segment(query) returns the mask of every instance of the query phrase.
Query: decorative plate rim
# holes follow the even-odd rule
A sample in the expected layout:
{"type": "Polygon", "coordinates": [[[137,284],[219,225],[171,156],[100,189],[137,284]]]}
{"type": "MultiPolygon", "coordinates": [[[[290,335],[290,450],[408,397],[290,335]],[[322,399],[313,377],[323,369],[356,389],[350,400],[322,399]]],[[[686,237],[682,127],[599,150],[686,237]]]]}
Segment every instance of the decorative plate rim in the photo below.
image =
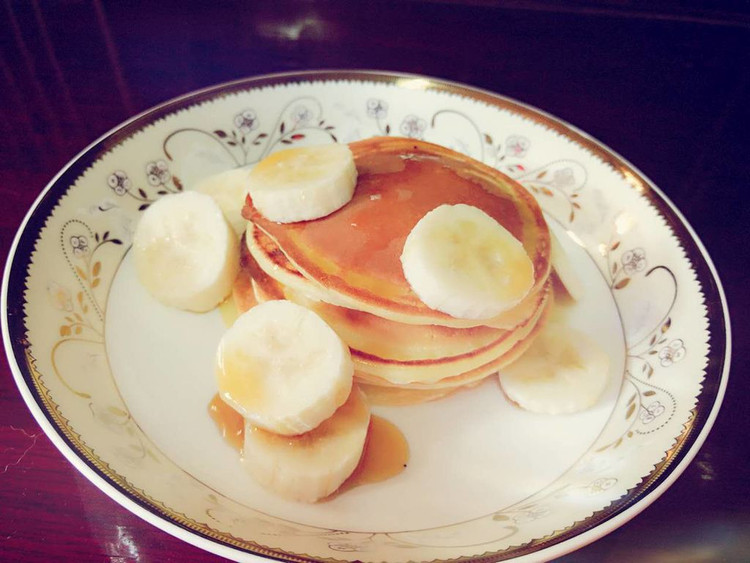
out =
{"type": "MultiPolygon", "coordinates": [[[[704,245],[684,216],[661,190],[625,158],[584,132],[562,120],[534,107],[496,93],[456,82],[415,74],[373,70],[338,70],[327,69],[266,74],[229,81],[181,95],[141,112],[108,131],[77,154],[50,180],[26,213],[11,244],[5,266],[0,297],[1,321],[6,354],[17,386],[28,408],[45,433],[70,463],[98,488],[126,509],[171,535],[207,551],[229,558],[256,559],[263,555],[217,541],[200,531],[164,517],[158,507],[141,500],[126,487],[101,473],[56,426],[51,414],[40,406],[39,390],[34,386],[27,363],[23,306],[25,302],[23,284],[39,232],[62,197],[77,178],[99,158],[149,124],[188,107],[250,89],[279,85],[349,81],[394,84],[404,81],[414,89],[441,91],[510,110],[572,140],[621,175],[653,205],[674,234],[701,283],[705,301],[709,349],[704,379],[677,449],[667,464],[648,475],[624,497],[592,515],[582,527],[578,521],[551,538],[539,538],[517,550],[520,560],[544,556],[558,557],[590,543],[614,530],[638,514],[658,498],[679,476],[693,459],[704,442],[718,414],[726,389],[731,359],[731,328],[727,302],[718,273],[704,245]],[[9,296],[12,292],[13,307],[9,309],[9,296]],[[56,187],[60,194],[51,194],[56,187]]],[[[292,560],[310,560],[284,552],[283,557],[292,560]]],[[[267,555],[279,557],[276,553],[266,551],[267,555]]],[[[480,560],[487,556],[477,556],[470,559],[480,560]]]]}

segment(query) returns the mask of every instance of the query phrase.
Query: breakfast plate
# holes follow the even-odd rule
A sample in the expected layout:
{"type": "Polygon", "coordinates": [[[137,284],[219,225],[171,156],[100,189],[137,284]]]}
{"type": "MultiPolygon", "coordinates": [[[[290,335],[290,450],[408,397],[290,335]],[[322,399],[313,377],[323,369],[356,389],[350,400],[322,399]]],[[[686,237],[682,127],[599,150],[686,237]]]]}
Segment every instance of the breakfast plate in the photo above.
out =
{"type": "Polygon", "coordinates": [[[20,392],[40,425],[68,460],[92,482],[127,509],[169,533],[209,551],[238,561],[255,559],[363,561],[481,559],[548,559],[575,550],[623,524],[651,503],[678,477],[702,445],[718,412],[727,381],[730,341],[726,301],[710,258],[689,225],[661,191],[628,162],[582,132],[541,111],[496,94],[432,78],[365,71],[320,71],[263,76],[224,84],[177,98],[131,119],[86,148],[53,179],[31,208],[14,241],[2,283],[2,323],[5,348],[20,392]],[[253,165],[278,149],[330,142],[348,143],[373,136],[409,137],[443,145],[489,165],[515,179],[536,197],[582,283],[582,297],[570,308],[568,322],[597,341],[610,358],[609,384],[597,405],[579,414],[551,416],[524,412],[505,398],[495,377],[440,400],[410,406],[374,406],[372,411],[396,425],[407,439],[410,457],[402,473],[386,481],[355,487],[316,504],[302,504],[278,498],[253,483],[211,420],[207,406],[216,392],[212,358],[228,321],[224,308],[201,314],[172,310],[156,302],[138,283],[130,247],[139,216],[161,196],[190,190],[206,178],[253,165]]]}

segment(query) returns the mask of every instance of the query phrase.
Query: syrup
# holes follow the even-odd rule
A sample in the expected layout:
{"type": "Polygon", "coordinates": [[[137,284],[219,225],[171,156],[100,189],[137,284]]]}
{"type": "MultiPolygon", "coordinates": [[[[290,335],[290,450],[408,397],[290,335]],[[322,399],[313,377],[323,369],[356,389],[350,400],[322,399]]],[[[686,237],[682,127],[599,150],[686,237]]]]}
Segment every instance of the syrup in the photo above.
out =
{"type": "Polygon", "coordinates": [[[226,327],[231,327],[240,314],[239,310],[238,310],[234,300],[231,295],[221,303],[218,308],[220,314],[223,322],[226,327]]]}
{"type": "MultiPolygon", "coordinates": [[[[409,458],[409,450],[408,443],[402,432],[395,425],[383,418],[372,414],[367,439],[359,464],[352,474],[333,495],[335,495],[358,486],[380,482],[399,475],[407,466],[409,458]]],[[[223,401],[217,392],[209,403],[208,410],[224,440],[240,453],[244,440],[244,422],[243,417],[223,401]]]]}
{"type": "Polygon", "coordinates": [[[383,418],[372,414],[366,443],[362,456],[356,469],[343,485],[338,489],[339,493],[354,487],[384,481],[401,473],[407,466],[409,458],[409,448],[405,436],[394,424],[383,418]]]}
{"type": "Polygon", "coordinates": [[[238,451],[241,451],[244,441],[244,421],[243,417],[223,401],[217,393],[211,400],[208,406],[209,414],[219,430],[223,439],[238,451]]]}
{"type": "Polygon", "coordinates": [[[506,186],[493,177],[487,177],[483,170],[474,170],[473,165],[463,156],[457,160],[430,154],[408,143],[399,145],[383,140],[371,140],[352,145],[359,174],[355,192],[351,201],[337,211],[317,220],[287,224],[276,224],[267,220],[251,207],[248,211],[251,219],[270,235],[293,261],[312,275],[333,275],[354,286],[374,284],[373,293],[382,298],[384,290],[402,299],[406,284],[399,259],[406,237],[412,228],[425,214],[439,205],[463,203],[480,208],[496,219],[518,239],[529,244],[529,251],[536,251],[537,233],[534,228],[527,232],[527,227],[535,227],[535,220],[522,197],[512,188],[506,186]]]}

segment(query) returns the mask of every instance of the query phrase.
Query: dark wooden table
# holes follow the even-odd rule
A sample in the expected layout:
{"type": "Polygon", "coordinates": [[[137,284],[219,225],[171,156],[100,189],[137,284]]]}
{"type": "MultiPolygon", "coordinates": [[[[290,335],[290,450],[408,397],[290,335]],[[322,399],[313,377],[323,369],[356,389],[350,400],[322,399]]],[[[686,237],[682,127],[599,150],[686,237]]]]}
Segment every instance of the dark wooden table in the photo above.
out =
{"type": "MultiPolygon", "coordinates": [[[[737,1],[702,9],[700,2],[633,1],[585,2],[404,1],[400,2],[347,1],[137,2],[6,0],[0,8],[0,258],[5,260],[15,231],[29,206],[57,170],[92,140],[133,114],[182,93],[227,80],[276,71],[322,68],[362,68],[422,73],[485,88],[537,106],[581,128],[629,159],[667,193],[693,226],[709,250],[723,280],[733,318],[733,368],[723,408],[706,444],[679,480],[644,513],[600,541],[566,557],[563,561],[750,561],[750,382],[749,263],[750,195],[750,110],[750,3],[737,1]]],[[[52,446],[24,406],[4,360],[0,374],[0,560],[210,561],[215,558],[162,532],[127,512],[89,483],[52,446]]]]}

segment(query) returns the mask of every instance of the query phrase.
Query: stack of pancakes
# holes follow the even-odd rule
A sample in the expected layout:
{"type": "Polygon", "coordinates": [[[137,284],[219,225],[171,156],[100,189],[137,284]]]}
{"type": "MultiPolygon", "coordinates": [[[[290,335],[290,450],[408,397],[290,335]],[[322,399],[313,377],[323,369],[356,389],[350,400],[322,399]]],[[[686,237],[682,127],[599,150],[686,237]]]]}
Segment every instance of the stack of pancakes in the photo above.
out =
{"type": "Polygon", "coordinates": [[[550,233],[536,200],[520,185],[496,170],[446,148],[416,140],[390,137],[368,139],[350,144],[359,175],[353,199],[340,210],[317,220],[284,224],[270,222],[255,209],[249,196],[242,214],[249,221],[242,250],[242,271],[235,284],[234,298],[240,312],[256,303],[274,299],[286,299],[308,307],[320,315],[351,348],[356,378],[373,399],[396,403],[430,400],[464,386],[474,384],[516,359],[526,350],[543,323],[552,300],[550,285],[550,233]],[[534,267],[534,285],[524,299],[516,306],[489,320],[458,319],[425,306],[411,289],[403,274],[400,258],[405,239],[416,223],[428,212],[442,204],[462,203],[480,208],[511,232],[522,243],[534,267]]]}

